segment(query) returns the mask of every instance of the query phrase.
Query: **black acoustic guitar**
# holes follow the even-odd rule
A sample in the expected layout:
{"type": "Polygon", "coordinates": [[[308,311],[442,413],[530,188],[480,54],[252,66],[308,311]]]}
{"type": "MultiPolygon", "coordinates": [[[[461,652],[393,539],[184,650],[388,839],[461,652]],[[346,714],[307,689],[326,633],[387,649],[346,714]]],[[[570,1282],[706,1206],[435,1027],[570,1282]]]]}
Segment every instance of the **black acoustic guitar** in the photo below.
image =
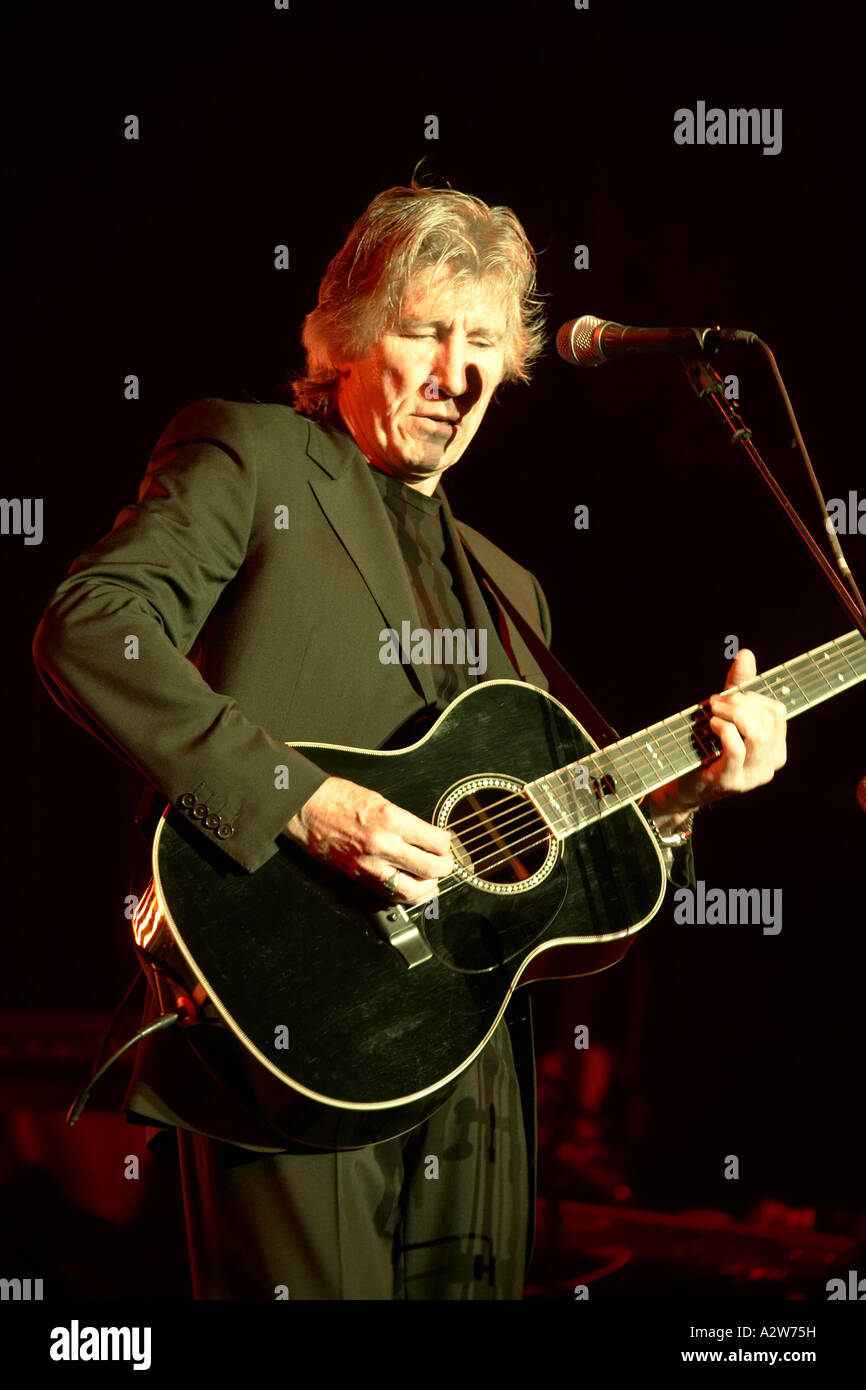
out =
{"type": "MultiPolygon", "coordinates": [[[[297,743],[324,771],[378,791],[391,801],[451,832],[456,868],[433,901],[417,906],[388,905],[347,877],[315,861],[284,836],[278,853],[253,874],[245,873],[175,810],[166,810],[153,841],[154,878],[134,922],[137,944],[170,980],[197,999],[205,1024],[185,1029],[189,1042],[234,1096],[286,1138],[323,1146],[350,1147],[395,1136],[418,1124],[444,1103],[456,1079],[488,1042],[515,987],[532,980],[593,973],[616,962],[660,907],[666,887],[665,865],[656,837],[637,803],[650,791],[719,755],[707,704],[692,707],[600,751],[559,701],[520,681],[492,680],[462,694],[416,744],[391,752],[297,743]]],[[[856,630],[740,686],[784,702],[790,717],[866,679],[866,640],[856,630]]]]}

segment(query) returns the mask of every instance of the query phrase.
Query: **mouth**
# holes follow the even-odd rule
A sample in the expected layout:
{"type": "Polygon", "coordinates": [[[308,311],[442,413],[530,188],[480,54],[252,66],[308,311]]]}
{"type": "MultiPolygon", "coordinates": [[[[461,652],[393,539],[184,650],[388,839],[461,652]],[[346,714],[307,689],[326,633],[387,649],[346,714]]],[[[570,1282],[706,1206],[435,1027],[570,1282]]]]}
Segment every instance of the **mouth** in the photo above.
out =
{"type": "Polygon", "coordinates": [[[452,432],[455,430],[459,422],[459,418],[449,416],[444,415],[416,415],[416,418],[423,420],[437,433],[452,432]]]}

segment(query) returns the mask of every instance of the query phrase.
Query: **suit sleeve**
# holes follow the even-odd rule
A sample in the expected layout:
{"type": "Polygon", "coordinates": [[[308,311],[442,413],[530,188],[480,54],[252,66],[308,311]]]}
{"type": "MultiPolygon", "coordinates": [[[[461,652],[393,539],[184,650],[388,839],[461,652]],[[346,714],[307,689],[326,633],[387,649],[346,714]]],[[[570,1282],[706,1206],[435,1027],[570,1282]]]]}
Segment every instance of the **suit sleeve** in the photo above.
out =
{"type": "Polygon", "coordinates": [[[34,657],[39,673],[55,701],[75,720],[145,776],[170,802],[185,809],[203,834],[248,871],[257,869],[277,851],[276,836],[328,775],[247,717],[232,699],[211,689],[187,655],[214,605],[245,561],[255,523],[256,455],[252,418],[227,402],[196,402],[172,421],[153,453],[136,503],[122,511],[109,535],[77,559],[50,601],[34,639],[34,657]],[[281,765],[289,767],[289,779],[277,774],[281,765]]]}

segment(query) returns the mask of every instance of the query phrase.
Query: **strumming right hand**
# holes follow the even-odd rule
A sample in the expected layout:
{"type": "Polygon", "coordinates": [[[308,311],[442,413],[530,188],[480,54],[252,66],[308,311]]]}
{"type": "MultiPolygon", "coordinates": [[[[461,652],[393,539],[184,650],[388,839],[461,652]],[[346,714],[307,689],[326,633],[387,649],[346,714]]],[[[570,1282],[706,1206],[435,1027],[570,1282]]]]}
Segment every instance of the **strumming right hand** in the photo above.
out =
{"type": "Polygon", "coordinates": [[[338,777],[329,777],[290,820],[283,832],[314,857],[350,877],[361,879],[391,901],[422,902],[438,894],[438,879],[454,870],[450,834],[390,802],[378,793],[338,777]],[[393,895],[383,887],[396,870],[399,874],[393,895]]]}

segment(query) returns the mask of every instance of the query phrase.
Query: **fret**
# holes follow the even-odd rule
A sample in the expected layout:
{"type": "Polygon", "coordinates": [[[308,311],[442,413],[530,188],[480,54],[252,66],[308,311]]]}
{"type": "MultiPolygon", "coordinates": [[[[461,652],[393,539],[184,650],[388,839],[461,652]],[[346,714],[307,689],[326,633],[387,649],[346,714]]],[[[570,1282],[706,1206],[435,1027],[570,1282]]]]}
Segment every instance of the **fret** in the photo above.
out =
{"type": "Polygon", "coordinates": [[[855,631],[833,643],[815,649],[811,652],[771,671],[751,682],[746,682],[742,688],[754,689],[761,684],[765,692],[785,704],[789,716],[833,696],[849,685],[857,683],[866,677],[866,641],[855,631]],[[791,668],[802,669],[802,673],[792,679],[791,668]]]}
{"type": "MultiPolygon", "coordinates": [[[[844,649],[840,648],[840,653],[843,659],[850,669],[855,681],[863,678],[862,674],[858,674],[857,668],[849,658],[844,649]]],[[[842,682],[843,678],[841,675],[837,678],[842,682]]]]}
{"type": "Polygon", "coordinates": [[[782,669],[788,677],[791,684],[797,688],[798,693],[802,698],[804,704],[808,704],[808,696],[801,686],[796,676],[787,664],[783,664],[782,669]]]}
{"type": "MultiPolygon", "coordinates": [[[[559,780],[559,773],[555,772],[527,784],[524,790],[530,797],[539,812],[550,827],[557,839],[564,838],[576,823],[574,815],[570,813],[564,804],[565,794],[561,788],[554,788],[554,784],[559,780]]],[[[570,769],[566,768],[559,771],[567,774],[570,769]]],[[[574,764],[575,769],[580,765],[574,764]]]]}
{"type": "MultiPolygon", "coordinates": [[[[718,755],[721,745],[709,725],[710,709],[705,702],[671,716],[635,734],[531,782],[524,788],[558,839],[608,815],[718,755]]],[[[764,694],[784,703],[789,719],[866,678],[866,640],[855,630],[734,688],[764,694]]]]}

